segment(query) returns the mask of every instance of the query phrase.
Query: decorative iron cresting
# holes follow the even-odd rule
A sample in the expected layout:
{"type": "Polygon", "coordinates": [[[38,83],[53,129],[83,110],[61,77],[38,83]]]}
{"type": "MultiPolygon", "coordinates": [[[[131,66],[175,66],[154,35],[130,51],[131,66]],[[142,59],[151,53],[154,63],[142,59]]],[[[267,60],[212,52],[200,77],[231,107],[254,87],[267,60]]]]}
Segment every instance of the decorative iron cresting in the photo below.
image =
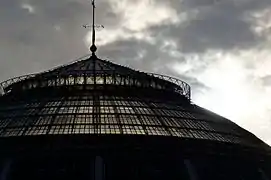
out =
{"type": "MultiPolygon", "coordinates": [[[[121,68],[122,72],[119,72],[119,69],[99,69],[98,71],[94,65],[95,69],[73,70],[68,70],[64,69],[72,65],[76,65],[76,63],[87,61],[91,61],[92,55],[89,59],[85,59],[86,57],[81,58],[71,63],[67,64],[63,66],[59,66],[48,71],[21,76],[9,79],[0,83],[0,86],[2,90],[2,95],[11,92],[14,88],[24,90],[37,88],[65,86],[82,85],[94,86],[95,85],[113,85],[129,87],[138,87],[159,89],[174,92],[185,96],[189,101],[191,97],[191,90],[189,85],[185,82],[173,77],[157,74],[151,73],[147,73],[136,71],[126,67],[118,65],[117,66],[121,68]]],[[[116,64],[103,60],[98,60],[106,65],[104,66],[111,65],[116,66],[116,64]]]]}

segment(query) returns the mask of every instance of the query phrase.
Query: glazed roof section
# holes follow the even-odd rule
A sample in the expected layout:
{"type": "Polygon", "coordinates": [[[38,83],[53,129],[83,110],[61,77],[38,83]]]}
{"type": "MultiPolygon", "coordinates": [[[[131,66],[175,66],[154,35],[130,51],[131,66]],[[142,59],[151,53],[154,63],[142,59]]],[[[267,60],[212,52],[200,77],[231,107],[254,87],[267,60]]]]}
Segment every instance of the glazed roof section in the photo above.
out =
{"type": "Polygon", "coordinates": [[[157,89],[162,89],[170,91],[173,91],[185,96],[186,98],[190,100],[190,86],[186,83],[178,79],[172,77],[156,74],[150,73],[146,73],[134,70],[130,68],[115,64],[109,61],[99,59],[95,55],[88,57],[82,58],[74,62],[67,65],[57,67],[48,71],[40,73],[27,75],[13,78],[3,82],[0,85],[4,94],[11,92],[14,87],[20,87],[25,90],[26,89],[30,89],[38,87],[56,86],[69,85],[92,85],[103,84],[131,86],[145,87],[149,87],[157,89]]]}
{"type": "Polygon", "coordinates": [[[181,102],[167,101],[139,96],[130,96],[126,97],[111,95],[79,93],[77,95],[65,97],[63,96],[48,96],[36,99],[29,99],[13,102],[7,101],[0,104],[0,137],[21,136],[53,135],[60,134],[85,134],[108,135],[117,134],[124,135],[169,136],[187,139],[204,140],[208,140],[242,145],[254,147],[266,147],[263,142],[250,133],[241,128],[227,119],[206,110],[198,106],[181,102]]]}

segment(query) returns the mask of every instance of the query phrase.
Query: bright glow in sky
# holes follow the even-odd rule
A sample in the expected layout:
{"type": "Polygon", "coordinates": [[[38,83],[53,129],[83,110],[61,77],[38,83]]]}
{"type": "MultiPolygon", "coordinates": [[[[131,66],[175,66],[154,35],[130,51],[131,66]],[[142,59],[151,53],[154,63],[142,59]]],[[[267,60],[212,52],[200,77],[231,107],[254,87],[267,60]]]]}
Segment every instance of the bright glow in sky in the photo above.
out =
{"type": "MultiPolygon", "coordinates": [[[[158,4],[151,0],[143,0],[145,1],[139,0],[134,1],[126,0],[110,0],[114,13],[119,13],[123,15],[121,21],[120,25],[112,29],[107,28],[99,32],[99,36],[97,36],[97,45],[104,45],[116,41],[116,40],[133,38],[141,40],[145,40],[152,41],[146,29],[151,26],[163,23],[174,23],[178,22],[178,17],[176,11],[169,7],[162,4],[158,4]]],[[[86,42],[87,44],[91,43],[91,37],[93,33],[89,32],[86,37],[86,42]]]]}
{"type": "Polygon", "coordinates": [[[162,4],[154,3],[156,2],[152,0],[138,1],[128,1],[130,0],[117,1],[113,0],[112,2],[115,12],[124,14],[123,15],[123,20],[122,27],[126,28],[132,31],[141,31],[145,29],[150,26],[157,24],[160,24],[165,21],[169,21],[173,22],[178,20],[177,13],[171,8],[162,4]]]}
{"type": "Polygon", "coordinates": [[[268,49],[260,52],[254,51],[256,50],[234,53],[236,52],[228,53],[222,53],[220,52],[212,56],[209,54],[206,56],[200,56],[201,61],[208,61],[208,58],[213,59],[213,57],[219,58],[219,61],[214,61],[207,66],[204,71],[191,71],[192,69],[198,67],[191,64],[174,64],[173,68],[176,72],[181,74],[185,73],[192,77],[196,78],[210,88],[207,90],[200,93],[196,93],[193,98],[194,102],[202,106],[226,117],[232,120],[243,127],[253,132],[271,145],[271,140],[269,131],[271,127],[270,119],[271,121],[271,100],[267,97],[271,97],[271,87],[262,87],[262,81],[261,77],[271,75],[269,69],[271,66],[271,54],[268,49]]]}
{"type": "Polygon", "coordinates": [[[35,13],[35,8],[31,5],[27,3],[22,3],[21,5],[21,9],[22,8],[26,10],[31,14],[35,13]]]}

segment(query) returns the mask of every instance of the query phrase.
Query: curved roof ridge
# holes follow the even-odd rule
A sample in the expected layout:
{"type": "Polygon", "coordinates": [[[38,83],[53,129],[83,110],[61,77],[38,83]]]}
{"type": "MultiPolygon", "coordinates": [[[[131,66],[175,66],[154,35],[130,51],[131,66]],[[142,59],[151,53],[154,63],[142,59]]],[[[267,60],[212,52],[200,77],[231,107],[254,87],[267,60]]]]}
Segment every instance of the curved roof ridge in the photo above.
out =
{"type": "Polygon", "coordinates": [[[104,60],[99,58],[95,55],[91,55],[90,57],[85,56],[65,65],[58,66],[49,70],[42,72],[10,79],[1,83],[0,84],[4,90],[4,93],[11,91],[15,86],[17,90],[18,89],[30,89],[38,87],[53,86],[57,86],[83,84],[87,85],[96,84],[108,84],[125,86],[129,86],[148,87],[158,89],[163,89],[168,91],[172,91],[185,96],[190,102],[190,86],[185,82],[175,78],[168,76],[164,76],[159,74],[149,73],[144,72],[133,69],[129,67],[120,65],[112,62],[108,60],[104,60]],[[95,79],[87,81],[86,77],[95,79]],[[106,81],[107,76],[108,78],[108,82],[104,82],[106,81]],[[70,77],[75,80],[69,80],[70,77]]]}

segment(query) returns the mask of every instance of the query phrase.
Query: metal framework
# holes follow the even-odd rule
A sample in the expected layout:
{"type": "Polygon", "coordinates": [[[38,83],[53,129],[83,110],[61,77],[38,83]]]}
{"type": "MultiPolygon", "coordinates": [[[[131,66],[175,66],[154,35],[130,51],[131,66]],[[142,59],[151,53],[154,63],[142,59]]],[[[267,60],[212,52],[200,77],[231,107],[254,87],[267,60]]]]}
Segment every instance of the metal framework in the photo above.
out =
{"type": "MultiPolygon", "coordinates": [[[[16,89],[20,88],[24,90],[28,89],[49,87],[52,86],[62,86],[81,85],[85,86],[104,85],[114,85],[118,86],[139,87],[159,89],[175,92],[185,96],[190,101],[191,91],[190,86],[185,82],[173,77],[158,74],[150,73],[146,73],[135,71],[125,67],[118,66],[122,68],[121,72],[117,71],[120,69],[116,68],[104,69],[105,68],[95,69],[96,65],[89,69],[70,70],[66,69],[59,71],[58,69],[64,68],[67,66],[77,64],[80,60],[73,63],[63,66],[58,67],[43,73],[30,74],[9,79],[0,83],[3,94],[9,93],[12,89],[16,88],[16,89]]],[[[105,67],[112,66],[110,62],[94,58],[96,62],[97,61],[102,62],[105,67]]],[[[88,60],[82,60],[80,62],[89,61],[88,60]]]]}
{"type": "Polygon", "coordinates": [[[93,95],[84,93],[84,95],[80,95],[67,97],[61,97],[57,98],[53,97],[44,99],[35,100],[31,102],[21,102],[15,106],[9,106],[7,107],[1,106],[0,111],[0,136],[23,136],[34,135],[57,134],[122,134],[147,135],[174,136],[182,138],[206,139],[225,142],[238,143],[244,143],[253,146],[253,139],[248,140],[244,137],[248,134],[241,131],[228,121],[217,117],[208,119],[202,115],[202,111],[198,106],[193,106],[197,113],[191,112],[184,110],[185,105],[177,105],[173,102],[169,103],[161,102],[155,102],[155,100],[136,97],[127,97],[126,99],[120,96],[93,95]]]}

